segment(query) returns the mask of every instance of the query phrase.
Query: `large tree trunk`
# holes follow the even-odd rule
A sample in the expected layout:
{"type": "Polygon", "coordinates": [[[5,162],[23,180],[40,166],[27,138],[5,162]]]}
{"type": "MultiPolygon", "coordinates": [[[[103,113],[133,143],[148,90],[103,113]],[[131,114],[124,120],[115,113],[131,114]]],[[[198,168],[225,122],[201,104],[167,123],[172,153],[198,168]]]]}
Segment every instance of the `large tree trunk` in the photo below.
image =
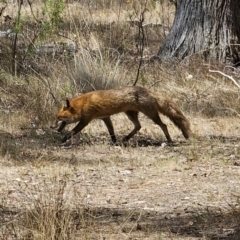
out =
{"type": "Polygon", "coordinates": [[[180,0],[178,4],[173,25],[171,30],[164,43],[159,49],[158,56],[163,60],[169,60],[176,58],[180,60],[189,55],[196,53],[202,53],[207,58],[211,58],[223,62],[230,61],[235,64],[239,64],[240,60],[239,56],[240,50],[240,0],[180,0]]]}

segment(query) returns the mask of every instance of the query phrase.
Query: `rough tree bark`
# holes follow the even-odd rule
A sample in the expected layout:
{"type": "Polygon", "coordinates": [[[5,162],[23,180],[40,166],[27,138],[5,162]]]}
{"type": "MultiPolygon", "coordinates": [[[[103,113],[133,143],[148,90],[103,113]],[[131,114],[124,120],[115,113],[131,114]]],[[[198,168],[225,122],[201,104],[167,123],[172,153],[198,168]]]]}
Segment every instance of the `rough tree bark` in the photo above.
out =
{"type": "Polygon", "coordinates": [[[160,59],[169,61],[174,58],[181,60],[187,56],[196,53],[202,53],[204,57],[214,59],[222,62],[226,62],[230,61],[234,64],[240,64],[240,0],[180,0],[178,3],[173,25],[170,32],[165,41],[159,50],[158,55],[160,59]]]}

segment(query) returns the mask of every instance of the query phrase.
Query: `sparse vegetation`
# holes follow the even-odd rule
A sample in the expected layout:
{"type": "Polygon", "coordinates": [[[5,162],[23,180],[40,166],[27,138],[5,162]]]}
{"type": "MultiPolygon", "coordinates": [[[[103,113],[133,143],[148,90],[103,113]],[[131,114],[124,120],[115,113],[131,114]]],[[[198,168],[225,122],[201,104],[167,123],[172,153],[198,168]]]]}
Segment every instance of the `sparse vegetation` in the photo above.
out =
{"type": "Polygon", "coordinates": [[[221,65],[213,62],[206,63],[199,55],[190,56],[178,64],[168,66],[161,64],[154,57],[170,28],[174,17],[175,7],[172,1],[155,1],[151,0],[119,1],[105,0],[91,1],[62,1],[58,0],[10,1],[0,0],[0,183],[0,238],[5,240],[12,239],[192,239],[239,239],[239,205],[240,187],[239,176],[240,154],[239,134],[240,130],[240,90],[238,86],[240,79],[239,69],[221,65]],[[74,138],[74,144],[68,148],[60,145],[61,136],[48,128],[58,107],[65,99],[87,91],[133,85],[137,78],[137,84],[154,89],[173,99],[190,119],[194,138],[186,142],[182,139],[181,134],[174,126],[168,123],[174,142],[172,146],[167,145],[160,129],[141,115],[142,129],[125,147],[120,140],[132,127],[124,115],[113,116],[116,135],[120,146],[110,146],[108,132],[101,121],[95,121],[74,138]]]}

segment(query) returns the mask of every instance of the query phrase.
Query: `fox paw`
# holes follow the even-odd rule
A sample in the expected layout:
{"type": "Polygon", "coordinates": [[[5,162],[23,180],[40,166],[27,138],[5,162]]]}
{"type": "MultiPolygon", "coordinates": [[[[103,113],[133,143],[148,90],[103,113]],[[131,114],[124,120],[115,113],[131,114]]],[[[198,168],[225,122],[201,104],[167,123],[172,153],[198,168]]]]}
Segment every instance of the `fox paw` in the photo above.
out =
{"type": "Polygon", "coordinates": [[[62,143],[65,143],[67,141],[67,137],[65,135],[62,139],[62,143]]]}
{"type": "Polygon", "coordinates": [[[72,134],[70,133],[66,134],[62,139],[62,143],[64,143],[72,137],[72,134]]]}

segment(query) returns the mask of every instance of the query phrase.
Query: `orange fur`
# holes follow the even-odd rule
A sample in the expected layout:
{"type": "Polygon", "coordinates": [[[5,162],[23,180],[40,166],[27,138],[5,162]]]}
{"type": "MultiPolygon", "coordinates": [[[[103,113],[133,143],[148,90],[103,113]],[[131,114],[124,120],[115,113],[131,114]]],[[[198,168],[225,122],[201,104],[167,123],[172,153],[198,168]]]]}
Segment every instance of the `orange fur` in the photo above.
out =
{"type": "Polygon", "coordinates": [[[189,121],[187,119],[173,101],[149,90],[145,88],[137,86],[132,87],[127,87],[119,89],[101,90],[90,92],[66,101],[66,106],[64,106],[57,112],[57,120],[52,128],[58,128],[58,131],[62,131],[67,124],[78,123],[63,139],[64,142],[79,132],[93,119],[102,119],[106,125],[113,142],[116,142],[116,139],[113,126],[111,121],[110,116],[124,111],[128,117],[134,124],[134,128],[123,140],[127,140],[134,136],[141,127],[138,118],[138,112],[141,112],[151,119],[160,126],[169,142],[172,142],[166,125],[161,120],[159,116],[159,112],[167,116],[182,132],[185,138],[187,139],[191,133],[189,121]]]}

